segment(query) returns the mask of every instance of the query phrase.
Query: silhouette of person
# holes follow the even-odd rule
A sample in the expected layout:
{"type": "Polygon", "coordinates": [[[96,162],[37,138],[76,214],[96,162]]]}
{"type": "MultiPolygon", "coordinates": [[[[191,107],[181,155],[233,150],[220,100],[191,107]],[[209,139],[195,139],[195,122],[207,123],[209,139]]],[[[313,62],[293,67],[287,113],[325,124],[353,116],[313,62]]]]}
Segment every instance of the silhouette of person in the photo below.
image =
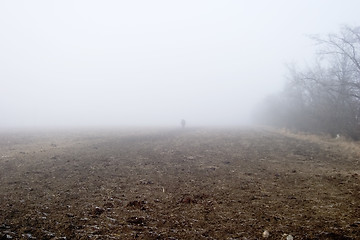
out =
{"type": "Polygon", "coordinates": [[[182,128],[185,128],[186,122],[183,118],[181,121],[181,124],[182,128]]]}

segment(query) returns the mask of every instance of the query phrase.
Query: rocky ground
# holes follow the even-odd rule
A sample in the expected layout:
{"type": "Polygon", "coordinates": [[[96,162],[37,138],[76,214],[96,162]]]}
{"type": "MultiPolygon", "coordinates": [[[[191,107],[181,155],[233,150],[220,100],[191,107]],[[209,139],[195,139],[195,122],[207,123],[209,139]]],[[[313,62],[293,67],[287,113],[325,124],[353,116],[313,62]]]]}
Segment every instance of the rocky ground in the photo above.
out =
{"type": "Polygon", "coordinates": [[[40,132],[30,131],[0,132],[0,239],[263,239],[360,239],[360,152],[347,150],[333,141],[311,141],[273,131],[261,129],[191,129],[181,130],[161,129],[138,130],[44,131],[40,132]]]}

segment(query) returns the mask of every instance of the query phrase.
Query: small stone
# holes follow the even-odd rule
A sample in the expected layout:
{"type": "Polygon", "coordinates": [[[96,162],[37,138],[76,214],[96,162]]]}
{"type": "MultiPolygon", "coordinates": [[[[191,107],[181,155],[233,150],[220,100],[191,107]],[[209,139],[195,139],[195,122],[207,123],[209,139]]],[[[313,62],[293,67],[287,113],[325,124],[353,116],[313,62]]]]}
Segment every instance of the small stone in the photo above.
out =
{"type": "Polygon", "coordinates": [[[264,238],[268,238],[269,236],[269,231],[265,230],[262,235],[264,238]]]}
{"type": "Polygon", "coordinates": [[[99,207],[95,207],[94,212],[95,215],[101,215],[105,210],[104,209],[99,207]]]}
{"type": "Polygon", "coordinates": [[[286,240],[293,240],[294,239],[292,235],[287,235],[286,240]]]}

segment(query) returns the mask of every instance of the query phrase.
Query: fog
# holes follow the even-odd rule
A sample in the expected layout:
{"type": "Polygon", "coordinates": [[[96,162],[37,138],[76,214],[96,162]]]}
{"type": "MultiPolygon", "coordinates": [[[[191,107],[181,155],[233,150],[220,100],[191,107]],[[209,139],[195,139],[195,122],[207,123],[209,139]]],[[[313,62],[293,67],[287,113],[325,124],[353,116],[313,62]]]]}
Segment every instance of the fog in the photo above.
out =
{"type": "Polygon", "coordinates": [[[188,126],[232,126],[249,124],[252,108],[268,94],[279,91],[283,86],[287,63],[296,62],[304,64],[312,59],[315,47],[308,35],[336,32],[342,24],[359,25],[360,1],[321,0],[271,1],[87,1],[0,1],[0,128],[21,127],[58,127],[83,126],[88,127],[111,126],[180,126],[180,120],[185,118],[188,126]]]}

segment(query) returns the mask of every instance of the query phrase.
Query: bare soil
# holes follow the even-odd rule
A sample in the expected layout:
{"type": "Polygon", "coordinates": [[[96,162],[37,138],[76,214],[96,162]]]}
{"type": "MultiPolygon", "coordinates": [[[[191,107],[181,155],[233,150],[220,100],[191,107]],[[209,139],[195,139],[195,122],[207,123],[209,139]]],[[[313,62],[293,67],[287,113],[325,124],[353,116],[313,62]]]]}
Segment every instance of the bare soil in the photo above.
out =
{"type": "Polygon", "coordinates": [[[268,239],[323,239],[360,239],[360,172],[359,153],[347,150],[333,142],[321,142],[311,141],[264,129],[222,129],[144,130],[120,130],[37,132],[0,132],[0,239],[262,239],[264,231],[269,231],[268,239]]]}

